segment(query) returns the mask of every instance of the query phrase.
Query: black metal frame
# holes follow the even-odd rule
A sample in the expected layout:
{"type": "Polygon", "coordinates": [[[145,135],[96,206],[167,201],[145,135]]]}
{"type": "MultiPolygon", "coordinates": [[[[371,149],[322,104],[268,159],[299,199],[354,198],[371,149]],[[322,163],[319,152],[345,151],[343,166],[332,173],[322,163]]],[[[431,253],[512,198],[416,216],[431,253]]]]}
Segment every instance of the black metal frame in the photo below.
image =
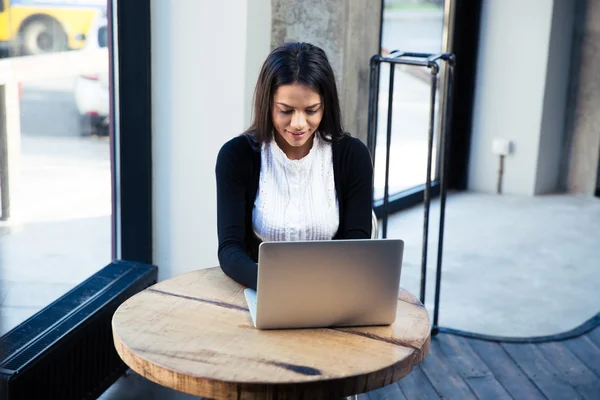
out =
{"type": "Polygon", "coordinates": [[[150,0],[108,0],[110,73],[111,85],[110,107],[112,121],[111,126],[111,163],[113,175],[113,258],[152,264],[152,154],[151,139],[152,135],[151,82],[151,27],[150,0]],[[116,18],[116,25],[112,23],[114,14],[116,18]]]}
{"type": "MultiPolygon", "coordinates": [[[[425,183],[417,186],[389,195],[387,213],[389,215],[406,209],[422,202],[424,199],[425,183]]],[[[381,219],[384,214],[384,198],[373,201],[373,206],[376,217],[381,219]]],[[[430,192],[432,199],[440,195],[440,186],[438,180],[433,180],[431,183],[431,192],[430,192]]]]}
{"type": "Polygon", "coordinates": [[[443,61],[448,73],[447,78],[447,96],[441,118],[439,167],[440,218],[433,318],[433,328],[437,331],[443,249],[443,240],[447,183],[448,156],[449,138],[450,134],[448,127],[451,126],[453,81],[456,58],[453,53],[430,54],[394,51],[388,56],[375,55],[371,58],[368,132],[367,144],[375,165],[375,153],[377,138],[377,127],[379,88],[379,76],[381,64],[390,64],[387,124],[384,196],[379,213],[382,219],[382,237],[387,238],[387,231],[388,217],[390,213],[389,200],[389,168],[393,111],[392,113],[395,70],[395,66],[399,64],[425,67],[429,68],[431,81],[427,161],[427,174],[423,192],[424,206],[423,238],[421,264],[420,301],[425,304],[427,265],[427,256],[429,229],[429,218],[432,189],[431,173],[432,169],[432,157],[434,141],[435,110],[438,76],[440,69],[438,62],[443,61]]]}

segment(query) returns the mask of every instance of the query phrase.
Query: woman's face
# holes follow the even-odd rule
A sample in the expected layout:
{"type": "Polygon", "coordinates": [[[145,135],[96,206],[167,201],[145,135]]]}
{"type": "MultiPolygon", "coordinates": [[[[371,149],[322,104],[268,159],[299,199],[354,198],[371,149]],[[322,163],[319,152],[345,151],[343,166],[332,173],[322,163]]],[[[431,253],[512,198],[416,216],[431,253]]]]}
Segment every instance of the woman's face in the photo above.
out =
{"type": "Polygon", "coordinates": [[[272,115],[273,124],[276,130],[275,139],[280,148],[285,152],[288,158],[293,159],[299,159],[307,155],[311,148],[315,132],[318,128],[323,116],[323,107],[322,100],[319,94],[310,88],[301,84],[294,83],[289,85],[283,85],[278,88],[274,95],[272,115]]]}

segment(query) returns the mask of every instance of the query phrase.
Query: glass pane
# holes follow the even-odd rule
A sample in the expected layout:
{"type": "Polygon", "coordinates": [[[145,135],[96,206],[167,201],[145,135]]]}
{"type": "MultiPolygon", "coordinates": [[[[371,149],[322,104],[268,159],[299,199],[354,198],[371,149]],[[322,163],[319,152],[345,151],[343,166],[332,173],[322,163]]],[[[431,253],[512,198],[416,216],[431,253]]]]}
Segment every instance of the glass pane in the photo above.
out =
{"type": "MultiPolygon", "coordinates": [[[[429,69],[414,66],[398,65],[395,70],[392,132],[390,155],[389,195],[426,183],[427,145],[430,116],[430,95],[431,82],[429,69]]],[[[444,0],[385,0],[384,4],[382,32],[382,46],[384,54],[394,50],[424,53],[439,53],[442,49],[443,15],[444,0]]],[[[375,172],[375,199],[381,199],[384,193],[385,161],[389,89],[389,66],[386,64],[381,67],[379,106],[375,172]]],[[[432,179],[435,179],[436,141],[436,134],[432,158],[432,179]]],[[[435,115],[437,119],[440,89],[436,95],[435,115]]],[[[433,125],[435,133],[437,125],[433,125]]]]}
{"type": "Polygon", "coordinates": [[[0,39],[12,44],[0,58],[1,71],[14,70],[18,78],[10,78],[11,74],[0,76],[4,101],[0,101],[0,106],[5,107],[7,118],[0,121],[0,134],[8,150],[0,167],[5,170],[0,176],[7,176],[0,186],[3,202],[0,227],[0,335],[5,333],[74,287],[111,261],[112,230],[111,225],[111,170],[109,132],[109,93],[106,0],[36,1],[1,1],[5,5],[0,14],[0,39]],[[30,19],[31,15],[44,16],[30,19]]]}

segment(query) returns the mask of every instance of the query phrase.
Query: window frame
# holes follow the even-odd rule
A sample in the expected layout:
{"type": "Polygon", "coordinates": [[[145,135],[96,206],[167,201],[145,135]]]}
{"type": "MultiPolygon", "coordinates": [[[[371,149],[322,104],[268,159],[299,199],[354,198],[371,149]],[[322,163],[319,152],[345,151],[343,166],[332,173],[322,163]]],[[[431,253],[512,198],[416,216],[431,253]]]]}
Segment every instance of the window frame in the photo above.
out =
{"type": "Polygon", "coordinates": [[[150,0],[139,0],[134,2],[127,0],[109,0],[107,12],[109,28],[108,32],[111,88],[110,99],[111,126],[110,130],[113,206],[112,220],[113,242],[113,259],[117,259],[152,264],[153,259],[152,176],[152,130],[151,73],[151,7],[150,0]]]}

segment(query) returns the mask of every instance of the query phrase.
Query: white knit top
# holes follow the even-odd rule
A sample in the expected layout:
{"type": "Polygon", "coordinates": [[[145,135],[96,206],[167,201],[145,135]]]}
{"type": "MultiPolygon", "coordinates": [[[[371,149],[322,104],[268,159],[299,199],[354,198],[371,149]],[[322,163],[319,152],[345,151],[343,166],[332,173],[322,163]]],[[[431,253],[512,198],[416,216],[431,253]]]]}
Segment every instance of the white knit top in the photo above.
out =
{"type": "Polygon", "coordinates": [[[339,226],[339,218],[338,203],[335,187],[331,144],[321,139],[315,134],[313,145],[308,155],[299,160],[290,160],[274,140],[263,144],[261,151],[261,165],[259,185],[252,216],[253,229],[258,238],[264,241],[328,240],[333,238],[339,226]]]}

